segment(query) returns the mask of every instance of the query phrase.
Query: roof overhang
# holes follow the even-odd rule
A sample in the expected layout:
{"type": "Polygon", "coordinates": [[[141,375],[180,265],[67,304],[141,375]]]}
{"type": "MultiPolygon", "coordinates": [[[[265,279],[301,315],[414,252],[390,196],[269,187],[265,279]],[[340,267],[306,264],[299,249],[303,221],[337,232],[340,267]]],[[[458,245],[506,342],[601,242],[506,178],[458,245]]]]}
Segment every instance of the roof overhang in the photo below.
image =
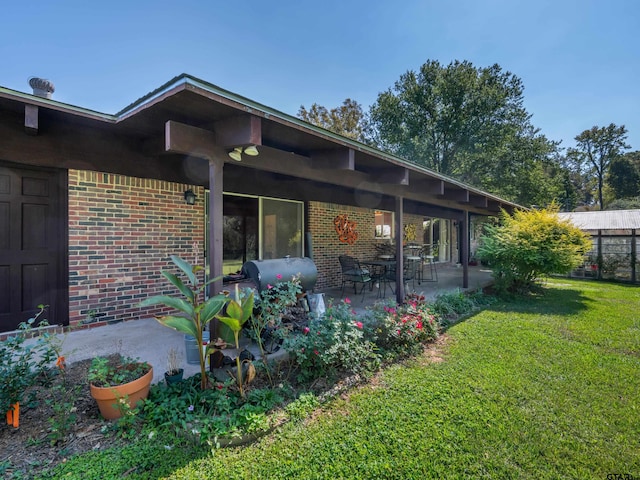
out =
{"type": "MultiPolygon", "coordinates": [[[[49,149],[54,158],[64,149],[89,158],[83,162],[60,156],[54,166],[65,168],[85,168],[140,176],[155,175],[168,179],[185,172],[184,162],[189,162],[192,183],[207,185],[207,159],[223,158],[230,173],[250,168],[262,172],[263,178],[302,179],[319,186],[381,199],[406,198],[418,211],[421,205],[432,205],[456,212],[463,211],[484,215],[496,215],[501,208],[511,212],[520,206],[418,165],[308,123],[183,73],[113,116],[0,87],[0,125],[24,115],[24,129],[31,134],[32,144],[16,138],[6,154],[0,145],[0,155],[9,160],[15,159],[37,162],[35,153],[49,149]],[[256,144],[261,155],[235,162],[226,155],[231,148],[256,144]],[[26,145],[27,154],[19,154],[26,145]]],[[[242,174],[237,174],[240,189],[242,174]]]]}

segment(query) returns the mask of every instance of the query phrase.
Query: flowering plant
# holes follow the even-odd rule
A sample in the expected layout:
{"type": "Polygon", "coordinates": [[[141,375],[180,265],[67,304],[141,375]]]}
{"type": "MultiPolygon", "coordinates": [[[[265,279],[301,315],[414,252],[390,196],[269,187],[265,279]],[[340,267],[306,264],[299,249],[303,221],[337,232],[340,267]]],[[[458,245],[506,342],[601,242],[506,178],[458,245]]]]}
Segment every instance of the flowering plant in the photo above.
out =
{"type": "Polygon", "coordinates": [[[323,317],[311,319],[308,327],[303,329],[302,335],[291,336],[285,339],[283,347],[288,351],[294,362],[300,369],[300,376],[302,380],[317,378],[323,375],[332,374],[339,370],[357,373],[367,373],[375,370],[379,365],[379,360],[374,351],[374,344],[364,339],[363,330],[364,324],[357,319],[350,305],[350,300],[347,298],[337,304],[330,301],[323,317]]]}
{"type": "Polygon", "coordinates": [[[436,338],[438,334],[438,318],[425,301],[424,296],[414,294],[407,296],[404,304],[399,305],[389,302],[375,305],[369,313],[367,320],[367,337],[372,341],[383,351],[392,355],[411,353],[422,343],[436,338]]]}
{"type": "Polygon", "coordinates": [[[266,289],[259,293],[257,300],[258,310],[258,315],[255,315],[252,320],[252,337],[258,344],[264,357],[264,350],[263,337],[268,329],[269,336],[275,336],[282,339],[289,331],[282,328],[282,319],[287,310],[297,303],[297,295],[302,292],[302,288],[299,275],[292,276],[291,280],[281,281],[284,277],[278,273],[275,278],[279,281],[273,285],[268,284],[266,289]]]}

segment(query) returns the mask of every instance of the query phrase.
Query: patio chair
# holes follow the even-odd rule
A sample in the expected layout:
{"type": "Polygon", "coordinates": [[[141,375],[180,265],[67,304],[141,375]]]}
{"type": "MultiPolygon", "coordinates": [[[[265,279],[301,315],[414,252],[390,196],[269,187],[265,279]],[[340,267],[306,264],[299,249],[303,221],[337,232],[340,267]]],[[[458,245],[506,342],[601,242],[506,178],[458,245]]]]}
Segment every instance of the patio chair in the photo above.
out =
{"type": "Polygon", "coordinates": [[[344,296],[344,288],[346,283],[351,282],[354,287],[354,294],[358,295],[357,288],[358,283],[363,285],[360,291],[362,295],[362,302],[364,299],[364,289],[367,284],[371,285],[372,281],[372,278],[368,269],[361,267],[359,261],[353,257],[346,255],[341,255],[339,258],[342,274],[342,289],[341,296],[344,296]]]}
{"type": "Polygon", "coordinates": [[[437,282],[438,280],[437,270],[435,261],[435,257],[431,251],[431,245],[425,245],[422,250],[420,254],[422,260],[418,274],[418,283],[421,284],[421,282],[437,282]],[[428,267],[429,277],[425,277],[425,271],[428,267]]]}
{"type": "MultiPolygon", "coordinates": [[[[420,266],[419,262],[404,259],[403,266],[403,283],[408,286],[409,282],[412,282],[413,289],[415,290],[415,282],[420,266]]],[[[395,265],[391,267],[387,268],[384,277],[384,294],[386,297],[386,287],[389,286],[393,294],[396,292],[391,284],[396,282],[396,270],[395,265]]]]}

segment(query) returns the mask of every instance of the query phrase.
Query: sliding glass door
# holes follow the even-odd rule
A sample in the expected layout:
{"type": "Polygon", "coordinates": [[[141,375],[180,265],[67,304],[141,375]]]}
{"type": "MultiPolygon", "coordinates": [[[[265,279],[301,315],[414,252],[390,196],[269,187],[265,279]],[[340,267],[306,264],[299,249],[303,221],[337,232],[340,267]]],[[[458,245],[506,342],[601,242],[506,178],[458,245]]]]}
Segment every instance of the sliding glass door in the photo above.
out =
{"type": "Polygon", "coordinates": [[[265,259],[281,258],[286,256],[297,257],[303,256],[303,206],[302,202],[282,200],[260,197],[260,258],[265,259]]]}

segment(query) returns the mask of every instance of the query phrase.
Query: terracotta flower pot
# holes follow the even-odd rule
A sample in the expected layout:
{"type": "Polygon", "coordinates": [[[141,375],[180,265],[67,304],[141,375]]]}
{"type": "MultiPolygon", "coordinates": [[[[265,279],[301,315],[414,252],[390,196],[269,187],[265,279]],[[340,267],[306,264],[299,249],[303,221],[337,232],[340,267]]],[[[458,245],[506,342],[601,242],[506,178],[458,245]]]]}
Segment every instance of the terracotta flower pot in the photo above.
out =
{"type": "Polygon", "coordinates": [[[130,408],[134,408],[138,401],[147,398],[151,382],[153,378],[153,368],[150,368],[146,374],[139,378],[131,382],[117,386],[105,387],[97,387],[90,383],[90,389],[92,397],[97,401],[100,412],[103,417],[108,420],[116,419],[122,416],[121,410],[118,406],[119,399],[127,397],[127,402],[130,408]]]}

